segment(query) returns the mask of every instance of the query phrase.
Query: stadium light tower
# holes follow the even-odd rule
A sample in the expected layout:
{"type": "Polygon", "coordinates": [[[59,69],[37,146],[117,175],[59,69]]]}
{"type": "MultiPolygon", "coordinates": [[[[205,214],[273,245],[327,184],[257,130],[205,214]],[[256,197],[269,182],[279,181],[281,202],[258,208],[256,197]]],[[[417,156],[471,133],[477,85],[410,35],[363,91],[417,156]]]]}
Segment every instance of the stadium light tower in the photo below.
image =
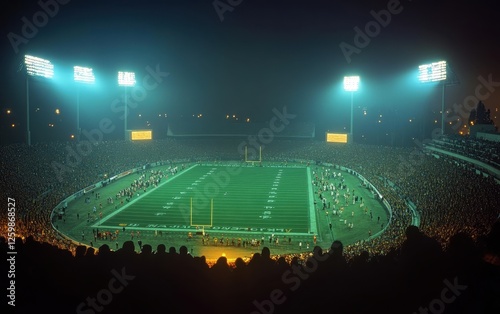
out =
{"type": "Polygon", "coordinates": [[[27,130],[27,145],[31,146],[30,121],[30,114],[29,91],[29,77],[53,78],[54,74],[54,67],[52,63],[48,60],[47,60],[29,55],[25,55],[24,64],[27,76],[26,77],[26,96],[27,116],[26,120],[27,130]]]}
{"type": "Polygon", "coordinates": [[[124,139],[127,140],[127,118],[128,114],[127,93],[127,87],[131,87],[135,86],[136,81],[134,72],[129,72],[119,71],[118,74],[118,82],[119,86],[124,86],[125,88],[125,101],[124,122],[124,139]]]}
{"type": "Polygon", "coordinates": [[[76,116],[77,128],[77,141],[81,140],[80,139],[81,133],[79,113],[80,113],[80,85],[83,84],[95,84],[95,77],[92,68],[90,68],[79,66],[74,66],[74,82],[79,83],[77,87],[77,112],[76,116]]]}
{"type": "Polygon", "coordinates": [[[444,60],[442,61],[435,62],[428,64],[424,64],[419,66],[419,73],[418,77],[420,82],[425,83],[429,83],[433,82],[441,84],[442,88],[441,114],[441,135],[444,135],[444,114],[445,92],[445,88],[446,84],[444,83],[447,78],[447,64],[444,60]]]}
{"type": "Polygon", "coordinates": [[[354,137],[353,116],[353,111],[354,113],[353,106],[353,98],[354,92],[358,90],[359,89],[360,77],[358,76],[345,76],[344,79],[344,90],[347,91],[351,92],[351,109],[350,126],[351,140],[353,141],[354,137]]]}

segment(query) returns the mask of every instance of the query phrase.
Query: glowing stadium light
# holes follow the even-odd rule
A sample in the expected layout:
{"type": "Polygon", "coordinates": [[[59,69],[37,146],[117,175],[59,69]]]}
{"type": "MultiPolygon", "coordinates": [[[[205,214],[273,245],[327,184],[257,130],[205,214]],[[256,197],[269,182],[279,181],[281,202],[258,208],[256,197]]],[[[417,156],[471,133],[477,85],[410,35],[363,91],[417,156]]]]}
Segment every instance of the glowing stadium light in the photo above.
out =
{"type": "Polygon", "coordinates": [[[30,119],[30,113],[29,90],[29,77],[34,77],[53,78],[54,74],[54,67],[52,63],[48,60],[33,56],[29,55],[25,55],[24,62],[24,67],[27,75],[26,78],[26,108],[27,106],[26,114],[26,133],[27,145],[31,147],[30,119]]]}
{"type": "Polygon", "coordinates": [[[434,62],[429,64],[419,65],[419,73],[418,77],[421,82],[436,82],[443,81],[447,79],[447,65],[446,61],[440,61],[434,62]]]}
{"type": "Polygon", "coordinates": [[[95,83],[95,77],[92,68],[90,68],[79,66],[74,66],[74,81],[80,83],[84,83],[91,84],[95,83]]]}
{"type": "Polygon", "coordinates": [[[127,133],[127,119],[128,115],[127,92],[127,87],[131,87],[135,86],[136,83],[135,72],[131,72],[119,71],[118,74],[118,85],[120,86],[124,86],[125,88],[125,96],[124,117],[124,137],[126,141],[128,138],[127,133]]]}
{"type": "Polygon", "coordinates": [[[123,86],[135,86],[136,82],[135,73],[133,72],[129,72],[119,71],[118,74],[118,85],[123,86]]]}
{"type": "Polygon", "coordinates": [[[52,63],[48,60],[28,55],[25,55],[25,59],[26,73],[30,76],[38,76],[48,78],[53,78],[54,74],[54,67],[52,63]]]}
{"type": "Polygon", "coordinates": [[[446,85],[456,84],[458,81],[454,75],[453,71],[450,71],[450,75],[448,75],[448,65],[446,61],[442,60],[428,64],[424,64],[419,66],[419,73],[418,77],[420,82],[425,83],[440,83],[442,86],[441,113],[441,134],[444,135],[445,133],[444,112],[445,94],[445,89],[446,85]]]}
{"type": "MultiPolygon", "coordinates": [[[[78,83],[89,84],[94,84],[95,82],[95,77],[92,68],[85,67],[79,66],[74,66],[74,81],[78,83]]],[[[78,85],[77,92],[77,115],[76,119],[77,127],[77,140],[80,140],[81,131],[80,124],[80,117],[79,119],[80,111],[80,88],[78,85]]]]}
{"type": "Polygon", "coordinates": [[[360,77],[358,76],[345,76],[344,79],[344,90],[347,91],[351,92],[351,111],[350,124],[350,128],[351,140],[353,140],[354,129],[353,124],[353,98],[354,92],[358,90],[359,88],[360,81],[360,77]]]}
{"type": "Polygon", "coordinates": [[[359,76],[347,76],[345,77],[344,78],[344,87],[345,91],[349,91],[353,92],[359,90],[360,78],[359,76]]]}

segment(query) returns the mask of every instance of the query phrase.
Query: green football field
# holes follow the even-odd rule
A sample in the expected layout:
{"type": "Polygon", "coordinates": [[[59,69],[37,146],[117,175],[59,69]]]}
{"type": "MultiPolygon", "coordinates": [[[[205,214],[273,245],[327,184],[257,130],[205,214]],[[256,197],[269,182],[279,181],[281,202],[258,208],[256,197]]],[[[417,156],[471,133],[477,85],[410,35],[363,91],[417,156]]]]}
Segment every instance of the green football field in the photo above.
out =
{"type": "Polygon", "coordinates": [[[132,200],[105,217],[93,226],[104,228],[115,228],[125,227],[140,230],[170,231],[175,230],[193,230],[200,229],[239,233],[248,231],[296,234],[316,233],[317,230],[309,168],[303,167],[256,167],[195,165],[161,182],[159,186],[144,193],[140,191],[132,200]]]}

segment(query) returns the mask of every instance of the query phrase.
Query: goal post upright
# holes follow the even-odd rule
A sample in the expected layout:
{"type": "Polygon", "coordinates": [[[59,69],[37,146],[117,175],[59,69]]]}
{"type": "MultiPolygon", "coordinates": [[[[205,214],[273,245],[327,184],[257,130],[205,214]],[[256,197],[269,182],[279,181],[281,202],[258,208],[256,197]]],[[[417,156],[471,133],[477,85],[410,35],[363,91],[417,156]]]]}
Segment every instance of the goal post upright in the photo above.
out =
{"type": "Polygon", "coordinates": [[[213,225],[213,197],[210,201],[210,224],[193,224],[193,200],[191,196],[190,201],[190,225],[196,227],[201,227],[202,229],[202,234],[205,235],[205,227],[212,227],[213,225]]]}
{"type": "Polygon", "coordinates": [[[248,148],[249,147],[245,146],[245,162],[251,162],[252,164],[256,162],[262,163],[262,146],[259,146],[259,159],[257,160],[249,160],[248,157],[248,148]]]}

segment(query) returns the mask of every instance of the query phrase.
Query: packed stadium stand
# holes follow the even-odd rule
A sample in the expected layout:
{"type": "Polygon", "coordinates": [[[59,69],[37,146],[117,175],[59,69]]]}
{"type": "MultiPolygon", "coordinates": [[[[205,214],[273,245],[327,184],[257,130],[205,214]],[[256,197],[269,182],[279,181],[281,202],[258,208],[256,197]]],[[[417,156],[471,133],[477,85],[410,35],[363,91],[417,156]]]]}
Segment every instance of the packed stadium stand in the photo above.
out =
{"type": "MultiPolygon", "coordinates": [[[[274,255],[271,248],[265,247],[255,253],[248,263],[239,258],[231,264],[223,256],[210,265],[203,256],[192,256],[185,246],[173,247],[167,243],[155,247],[145,244],[140,251],[133,241],[127,241],[117,251],[105,244],[97,248],[80,245],[62,236],[53,226],[51,218],[52,210],[67,196],[108,176],[139,166],[154,162],[213,160],[244,160],[238,147],[244,139],[185,139],[171,137],[167,139],[143,142],[107,141],[92,144],[85,155],[79,154],[75,143],[37,143],[29,147],[20,143],[1,147],[0,171],[7,180],[1,180],[2,199],[16,198],[15,230],[16,236],[15,279],[16,309],[18,313],[36,313],[44,311],[52,313],[198,313],[316,313],[325,311],[338,313],[500,313],[500,209],[498,201],[499,187],[494,178],[480,174],[417,149],[349,144],[331,144],[320,141],[275,138],[264,146],[267,160],[279,161],[305,159],[345,166],[360,173],[376,186],[393,208],[393,221],[382,235],[371,240],[348,245],[336,240],[326,248],[314,247],[308,252],[297,254],[274,255]],[[411,201],[420,218],[420,226],[412,226],[411,201]]],[[[450,138],[434,144],[495,165],[498,161],[498,146],[478,141],[465,141],[450,138]]],[[[2,211],[0,227],[2,231],[1,243],[5,251],[9,251],[7,211],[2,211]]]]}
{"type": "Polygon", "coordinates": [[[477,138],[472,138],[461,136],[445,136],[428,143],[434,147],[439,148],[471,158],[475,160],[481,161],[496,168],[500,168],[500,141],[494,141],[477,138]]]}

